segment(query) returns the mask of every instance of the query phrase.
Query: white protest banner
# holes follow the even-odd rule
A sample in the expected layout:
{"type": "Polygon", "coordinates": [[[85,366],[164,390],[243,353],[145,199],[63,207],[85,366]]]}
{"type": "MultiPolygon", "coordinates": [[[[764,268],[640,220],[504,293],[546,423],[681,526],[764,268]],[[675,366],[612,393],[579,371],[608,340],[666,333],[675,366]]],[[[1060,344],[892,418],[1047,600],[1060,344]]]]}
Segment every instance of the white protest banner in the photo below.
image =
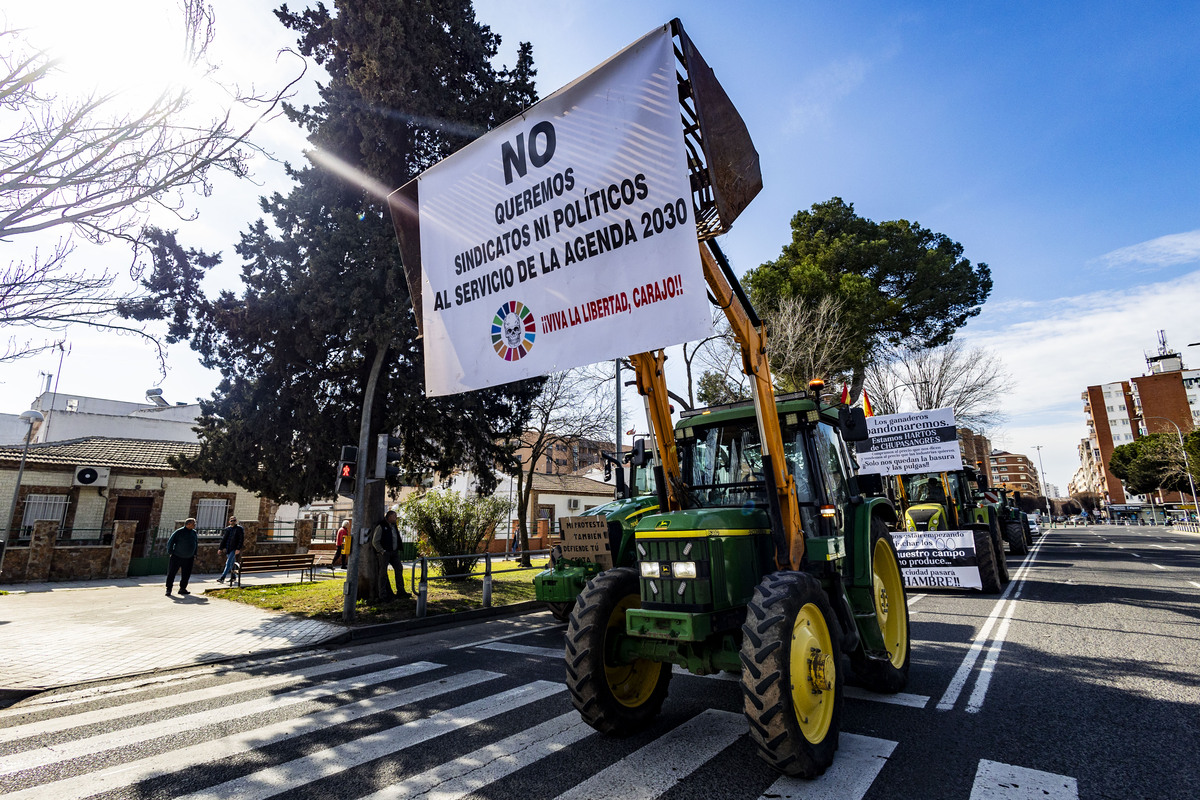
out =
{"type": "Polygon", "coordinates": [[[678,97],[676,62],[669,25],[655,30],[590,72],[421,174],[418,179],[422,326],[425,341],[426,395],[435,396],[487,387],[701,338],[712,329],[701,267],[678,97]]]}
{"type": "Polygon", "coordinates": [[[561,553],[564,558],[576,558],[595,562],[605,569],[613,567],[606,516],[598,515],[593,516],[565,517],[559,520],[562,533],[561,553]]]}
{"type": "Polygon", "coordinates": [[[950,531],[912,532],[893,532],[892,537],[898,553],[904,585],[910,588],[932,588],[983,589],[974,542],[974,531],[954,530],[950,531]]]}
{"type": "Polygon", "coordinates": [[[953,409],[945,408],[919,412],[872,416],[866,419],[868,440],[856,443],[856,454],[860,472],[866,474],[896,475],[959,470],[963,467],[953,409]]]}

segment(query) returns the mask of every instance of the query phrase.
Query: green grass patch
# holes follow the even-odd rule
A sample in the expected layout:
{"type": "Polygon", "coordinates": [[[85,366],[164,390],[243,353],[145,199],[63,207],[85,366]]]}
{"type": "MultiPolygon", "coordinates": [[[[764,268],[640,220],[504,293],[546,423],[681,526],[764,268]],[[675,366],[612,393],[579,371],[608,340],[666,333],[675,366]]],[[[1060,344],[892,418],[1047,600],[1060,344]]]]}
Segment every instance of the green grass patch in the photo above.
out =
{"type": "MultiPolygon", "coordinates": [[[[207,589],[207,595],[244,603],[269,610],[281,611],[312,619],[340,623],[344,604],[343,591],[345,571],[338,570],[333,578],[326,568],[318,571],[318,581],[311,583],[295,583],[236,588],[207,589]]],[[[428,586],[426,615],[431,616],[482,608],[483,580],[481,566],[472,577],[460,580],[449,580],[431,577],[428,586]]],[[[546,561],[534,559],[534,568],[496,573],[496,569],[510,568],[516,562],[505,562],[501,567],[493,563],[492,594],[492,607],[512,604],[536,599],[532,580],[536,574],[546,568],[546,561]]],[[[356,611],[356,625],[366,625],[416,618],[416,598],[406,600],[399,599],[384,603],[369,603],[360,599],[356,611]]],[[[407,565],[405,569],[406,586],[411,585],[407,565]]]]}

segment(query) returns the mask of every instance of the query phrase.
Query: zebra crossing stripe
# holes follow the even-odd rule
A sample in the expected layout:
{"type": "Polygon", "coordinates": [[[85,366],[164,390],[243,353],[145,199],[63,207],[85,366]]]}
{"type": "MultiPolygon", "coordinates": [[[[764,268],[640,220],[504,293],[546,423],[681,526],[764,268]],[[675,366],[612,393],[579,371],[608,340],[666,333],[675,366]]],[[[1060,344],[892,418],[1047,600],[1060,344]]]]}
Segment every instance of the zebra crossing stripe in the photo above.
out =
{"type": "Polygon", "coordinates": [[[594,733],[577,712],[572,711],[496,743],[380,790],[361,800],[457,800],[546,757],[562,750],[594,733]]]}
{"type": "Polygon", "coordinates": [[[454,646],[448,649],[457,650],[481,647],[496,642],[519,637],[538,632],[558,629],[563,631],[568,626],[564,623],[557,623],[549,625],[544,625],[526,628],[512,633],[487,639],[454,646]]]}
{"type": "Polygon", "coordinates": [[[1076,778],[981,759],[973,785],[969,800],[1078,800],[1078,786],[1076,778]]]}
{"type": "Polygon", "coordinates": [[[201,728],[231,720],[241,719],[253,714],[277,710],[341,692],[350,691],[440,668],[443,666],[429,662],[417,662],[402,666],[284,693],[251,700],[150,723],[124,730],[107,732],[89,737],[42,747],[5,757],[0,767],[0,776],[43,766],[201,728]]]}
{"type": "Polygon", "coordinates": [[[314,658],[311,652],[300,652],[244,661],[233,664],[210,665],[198,668],[157,674],[145,674],[126,681],[86,687],[68,692],[50,692],[22,701],[19,707],[0,710],[0,718],[44,710],[43,706],[64,707],[94,701],[99,698],[106,699],[139,690],[144,690],[166,683],[175,683],[199,677],[231,675],[265,665],[281,665],[291,661],[314,658]]]}
{"type": "Polygon", "coordinates": [[[679,781],[706,763],[748,731],[748,726],[742,714],[709,709],[705,711],[558,796],[557,800],[592,800],[596,798],[619,797],[623,800],[653,800],[671,788],[679,781]]]}
{"type": "Polygon", "coordinates": [[[565,684],[546,681],[537,681],[418,720],[375,733],[345,744],[319,751],[304,757],[211,787],[204,791],[187,796],[182,800],[224,800],[233,796],[243,800],[259,800],[285,792],[383,757],[543,699],[566,690],[565,684]]]}
{"type": "Polygon", "coordinates": [[[38,722],[10,726],[0,731],[0,743],[66,730],[100,722],[109,722],[125,717],[139,716],[173,707],[196,704],[219,698],[227,698],[234,692],[254,691],[288,684],[338,671],[365,666],[395,659],[389,656],[376,654],[343,661],[333,662],[295,671],[219,684],[211,687],[70,715],[46,719],[38,722]]]}
{"type": "Polygon", "coordinates": [[[844,686],[844,696],[849,699],[872,701],[915,708],[925,708],[930,700],[929,696],[899,692],[892,694],[877,693],[853,686],[844,686]]]}
{"type": "Polygon", "coordinates": [[[565,648],[550,648],[524,645],[502,642],[496,642],[480,645],[479,649],[489,650],[561,659],[565,658],[565,648]]]}
{"type": "Polygon", "coordinates": [[[812,780],[807,780],[785,776],[777,780],[759,799],[787,797],[801,797],[805,800],[857,800],[866,794],[898,743],[894,741],[852,734],[842,733],[839,739],[838,751],[833,763],[822,776],[812,780]]]}
{"type": "Polygon", "coordinates": [[[59,800],[79,800],[104,792],[127,787],[147,779],[176,773],[187,768],[241,754],[359,719],[503,677],[500,673],[475,670],[329,710],[196,744],[89,773],[20,791],[5,794],[5,800],[30,800],[49,797],[59,800]]]}

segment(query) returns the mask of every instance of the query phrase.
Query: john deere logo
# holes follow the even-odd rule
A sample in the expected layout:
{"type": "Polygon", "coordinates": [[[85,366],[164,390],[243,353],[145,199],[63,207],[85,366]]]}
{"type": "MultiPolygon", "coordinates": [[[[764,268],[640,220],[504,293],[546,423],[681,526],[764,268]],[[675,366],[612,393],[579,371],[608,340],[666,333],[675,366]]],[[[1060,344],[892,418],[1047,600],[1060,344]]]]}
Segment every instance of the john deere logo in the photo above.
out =
{"type": "Polygon", "coordinates": [[[664,519],[657,524],[656,529],[664,529],[669,527],[670,523],[670,519],[664,519]]]}
{"type": "Polygon", "coordinates": [[[496,354],[506,361],[515,361],[525,356],[532,348],[536,332],[536,323],[533,313],[519,301],[510,301],[499,308],[494,317],[491,328],[491,337],[496,354]]]}

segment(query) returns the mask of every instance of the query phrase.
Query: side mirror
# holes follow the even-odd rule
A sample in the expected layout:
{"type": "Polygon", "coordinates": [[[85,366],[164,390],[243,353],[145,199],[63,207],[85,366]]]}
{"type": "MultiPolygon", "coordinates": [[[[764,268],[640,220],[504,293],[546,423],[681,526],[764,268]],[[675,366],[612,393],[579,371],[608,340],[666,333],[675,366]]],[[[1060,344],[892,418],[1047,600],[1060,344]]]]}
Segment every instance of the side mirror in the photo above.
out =
{"type": "Polygon", "coordinates": [[[849,408],[842,406],[839,410],[839,425],[844,440],[848,442],[855,442],[866,441],[869,437],[865,415],[862,409],[857,407],[849,408]]]}
{"type": "Polygon", "coordinates": [[[636,439],[633,445],[630,463],[634,466],[640,468],[645,466],[650,461],[646,448],[645,439],[636,439]]]}

